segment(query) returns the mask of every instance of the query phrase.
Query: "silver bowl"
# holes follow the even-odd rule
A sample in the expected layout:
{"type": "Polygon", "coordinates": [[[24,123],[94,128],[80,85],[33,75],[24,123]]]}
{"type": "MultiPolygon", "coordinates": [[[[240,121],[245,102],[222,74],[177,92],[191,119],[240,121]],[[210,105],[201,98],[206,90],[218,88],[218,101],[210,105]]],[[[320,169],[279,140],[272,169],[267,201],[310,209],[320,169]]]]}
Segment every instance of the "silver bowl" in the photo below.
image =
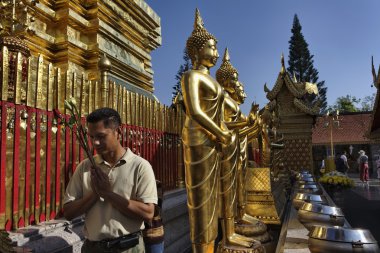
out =
{"type": "Polygon", "coordinates": [[[313,177],[308,177],[310,178],[303,178],[302,180],[298,180],[297,183],[300,184],[312,183],[313,181],[315,184],[315,181],[313,177]]]}
{"type": "Polygon", "coordinates": [[[301,184],[296,186],[295,191],[299,193],[307,193],[318,194],[322,194],[323,192],[320,187],[316,184],[301,184]]]}
{"type": "Polygon", "coordinates": [[[306,181],[308,182],[301,180],[303,181],[300,181],[296,182],[295,187],[299,187],[297,188],[311,185],[314,185],[318,187],[319,187],[319,184],[317,182],[313,181],[306,181]]]}
{"type": "Polygon", "coordinates": [[[309,238],[308,242],[310,251],[313,253],[325,253],[329,252],[340,253],[354,252],[367,253],[379,253],[380,251],[377,242],[373,237],[369,230],[365,229],[351,228],[345,228],[336,226],[332,227],[315,225],[317,226],[313,226],[309,233],[309,238]]]}
{"type": "Polygon", "coordinates": [[[313,175],[309,174],[300,174],[296,176],[297,180],[301,181],[302,180],[311,178],[314,179],[313,175]]]}
{"type": "Polygon", "coordinates": [[[322,204],[312,203],[304,203],[298,211],[298,218],[301,223],[309,230],[314,226],[312,225],[318,225],[343,226],[345,221],[344,214],[340,208],[322,204]]]}
{"type": "Polygon", "coordinates": [[[312,203],[328,204],[326,197],[322,195],[306,193],[296,193],[295,197],[293,199],[293,206],[298,210],[305,202],[312,203]]]}
{"type": "Polygon", "coordinates": [[[318,194],[323,194],[323,191],[322,190],[317,188],[317,189],[306,188],[306,189],[299,188],[295,190],[297,191],[295,192],[299,193],[303,193],[318,194]]]}

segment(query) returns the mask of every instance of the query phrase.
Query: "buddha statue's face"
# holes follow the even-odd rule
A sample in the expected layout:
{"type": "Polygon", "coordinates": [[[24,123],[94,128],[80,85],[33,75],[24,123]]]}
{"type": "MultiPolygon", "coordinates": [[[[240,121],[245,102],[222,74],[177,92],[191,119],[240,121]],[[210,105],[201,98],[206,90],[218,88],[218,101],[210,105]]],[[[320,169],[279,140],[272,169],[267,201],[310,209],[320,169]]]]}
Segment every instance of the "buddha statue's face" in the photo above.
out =
{"type": "Polygon", "coordinates": [[[198,60],[199,64],[205,66],[209,68],[215,66],[216,63],[219,57],[219,55],[217,49],[215,40],[211,39],[205,43],[205,44],[198,52],[198,60]]]}
{"type": "Polygon", "coordinates": [[[238,84],[238,75],[235,71],[229,78],[226,78],[222,84],[224,89],[231,95],[229,96],[235,97],[237,96],[236,91],[236,87],[238,84]]]}
{"type": "Polygon", "coordinates": [[[239,82],[236,82],[235,90],[237,97],[238,101],[236,101],[240,104],[243,104],[247,96],[244,90],[244,87],[242,83],[238,81],[239,82]]]}

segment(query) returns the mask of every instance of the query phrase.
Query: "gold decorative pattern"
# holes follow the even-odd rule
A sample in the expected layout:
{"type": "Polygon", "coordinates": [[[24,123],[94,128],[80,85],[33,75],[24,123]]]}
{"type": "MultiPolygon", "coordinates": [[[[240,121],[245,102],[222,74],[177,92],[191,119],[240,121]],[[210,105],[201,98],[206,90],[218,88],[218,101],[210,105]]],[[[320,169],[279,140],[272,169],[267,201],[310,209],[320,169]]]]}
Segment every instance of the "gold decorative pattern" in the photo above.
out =
{"type": "Polygon", "coordinates": [[[267,224],[281,224],[281,217],[283,210],[283,206],[281,203],[283,197],[281,194],[277,197],[275,197],[272,187],[270,177],[270,168],[248,168],[247,177],[249,181],[248,182],[246,187],[247,189],[247,199],[246,210],[248,214],[254,217],[267,224]]]}
{"type": "Polygon", "coordinates": [[[249,168],[247,172],[247,177],[246,190],[249,191],[253,191],[258,192],[263,191],[268,192],[271,190],[270,179],[270,168],[249,168]]]}
{"type": "Polygon", "coordinates": [[[311,138],[309,139],[292,139],[284,140],[285,148],[284,153],[287,155],[285,155],[283,160],[284,164],[285,167],[293,170],[308,169],[312,169],[312,160],[311,153],[312,155],[311,144],[311,138]]]}
{"type": "Polygon", "coordinates": [[[254,245],[250,248],[245,248],[236,246],[224,245],[223,244],[221,241],[218,245],[217,252],[218,253],[265,253],[265,249],[264,246],[260,245],[254,245]]]}

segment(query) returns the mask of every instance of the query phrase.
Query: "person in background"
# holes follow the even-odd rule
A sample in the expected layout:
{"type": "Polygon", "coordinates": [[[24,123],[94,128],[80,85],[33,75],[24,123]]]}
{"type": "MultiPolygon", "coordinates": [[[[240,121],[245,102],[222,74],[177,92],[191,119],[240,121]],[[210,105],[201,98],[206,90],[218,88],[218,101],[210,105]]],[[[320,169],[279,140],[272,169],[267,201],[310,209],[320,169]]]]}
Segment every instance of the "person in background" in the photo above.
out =
{"type": "Polygon", "coordinates": [[[101,108],[94,111],[87,116],[88,135],[97,153],[94,157],[95,167],[88,158],[79,164],[69,182],[64,195],[64,217],[69,220],[79,216],[84,215],[85,222],[84,227],[85,240],[81,249],[81,253],[103,253],[107,252],[128,253],[144,253],[145,249],[141,231],[144,227],[144,221],[153,218],[155,204],[157,204],[157,192],[155,178],[152,168],[148,161],[136,155],[129,148],[125,149],[121,144],[121,120],[118,112],[110,108],[101,108]]]}
{"type": "Polygon", "coordinates": [[[321,164],[320,173],[323,175],[326,171],[325,165],[325,161],[326,160],[322,159],[321,164]]]}
{"type": "Polygon", "coordinates": [[[359,156],[360,155],[358,159],[360,174],[360,179],[362,182],[364,187],[365,185],[369,186],[369,182],[368,163],[368,156],[366,155],[364,150],[360,150],[359,152],[359,156]]]}
{"type": "Polygon", "coordinates": [[[145,228],[143,231],[143,236],[145,245],[146,253],[164,253],[164,228],[161,215],[162,206],[163,198],[163,190],[161,181],[156,180],[157,189],[158,197],[158,203],[155,207],[154,216],[152,220],[144,222],[145,228]]]}
{"type": "Polygon", "coordinates": [[[379,179],[380,181],[380,154],[377,158],[376,162],[377,174],[377,179],[379,179]]]}
{"type": "Polygon", "coordinates": [[[347,174],[347,172],[349,169],[349,167],[347,157],[347,152],[345,151],[343,151],[343,153],[340,157],[343,162],[343,173],[347,174]]]}

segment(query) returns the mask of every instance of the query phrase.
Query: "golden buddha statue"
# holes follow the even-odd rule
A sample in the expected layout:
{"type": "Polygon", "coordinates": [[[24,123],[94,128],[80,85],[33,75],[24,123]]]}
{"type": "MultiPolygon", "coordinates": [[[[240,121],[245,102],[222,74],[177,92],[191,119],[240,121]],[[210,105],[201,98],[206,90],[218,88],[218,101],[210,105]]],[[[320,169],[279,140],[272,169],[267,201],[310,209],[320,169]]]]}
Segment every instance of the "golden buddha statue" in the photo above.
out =
{"type": "MultiPolygon", "coordinates": [[[[222,146],[222,152],[220,178],[220,194],[219,198],[220,207],[219,214],[222,220],[223,238],[224,244],[235,245],[246,247],[250,247],[253,240],[235,233],[234,228],[235,219],[234,218],[235,214],[234,213],[236,202],[236,191],[237,171],[240,155],[239,150],[239,146],[238,131],[238,126],[245,126],[249,123],[246,119],[242,119],[240,109],[237,103],[225,92],[224,104],[223,119],[228,129],[233,129],[235,138],[229,143],[222,146]]],[[[225,71],[225,64],[230,62],[225,60],[228,56],[228,50],[226,50],[221,68],[217,70],[216,75],[217,81],[224,87],[226,82],[237,82],[238,78],[238,73],[229,63],[228,70],[231,70],[231,75],[225,71]]]]}
{"type": "Polygon", "coordinates": [[[216,47],[217,39],[204,28],[202,19],[197,8],[195,18],[194,29],[186,44],[188,52],[192,62],[192,69],[184,73],[181,82],[183,97],[183,101],[186,111],[186,117],[182,134],[184,152],[185,174],[185,184],[186,184],[189,213],[190,231],[190,236],[192,243],[192,252],[196,253],[201,252],[205,252],[210,253],[214,252],[214,242],[217,236],[218,206],[218,196],[220,165],[220,159],[221,143],[225,144],[230,143],[233,138],[233,133],[223,126],[222,119],[222,108],[224,97],[223,89],[216,80],[210,76],[209,69],[215,65],[219,56],[216,47]]]}
{"type": "MultiPolygon", "coordinates": [[[[269,241],[271,238],[267,231],[267,226],[261,221],[251,216],[246,213],[246,184],[248,161],[248,143],[259,136],[262,129],[263,122],[258,114],[258,105],[253,103],[249,116],[251,120],[255,119],[255,123],[251,127],[246,127],[240,131],[240,159],[239,174],[237,192],[238,197],[237,200],[238,205],[237,206],[236,231],[244,235],[253,237],[263,243],[269,241]]],[[[231,95],[239,105],[243,103],[246,97],[244,90],[243,84],[239,82],[236,87],[235,93],[231,95]]]]}
{"type": "MultiPolygon", "coordinates": [[[[235,232],[235,217],[237,190],[237,183],[240,177],[241,158],[239,138],[236,138],[226,145],[222,145],[222,152],[220,182],[220,202],[221,206],[220,215],[222,219],[223,239],[223,247],[239,246],[249,248],[252,241],[257,243],[251,248],[258,248],[260,244],[254,238],[241,235],[235,232]]],[[[235,93],[235,88],[238,84],[238,71],[230,64],[228,49],[226,49],[221,67],[216,71],[216,79],[223,87],[226,92],[225,95],[223,117],[225,124],[229,129],[233,130],[237,137],[239,134],[239,130],[243,128],[254,124],[254,119],[245,117],[241,112],[238,103],[229,95],[235,93]]],[[[264,228],[264,234],[267,231],[264,223],[264,228]]]]}

